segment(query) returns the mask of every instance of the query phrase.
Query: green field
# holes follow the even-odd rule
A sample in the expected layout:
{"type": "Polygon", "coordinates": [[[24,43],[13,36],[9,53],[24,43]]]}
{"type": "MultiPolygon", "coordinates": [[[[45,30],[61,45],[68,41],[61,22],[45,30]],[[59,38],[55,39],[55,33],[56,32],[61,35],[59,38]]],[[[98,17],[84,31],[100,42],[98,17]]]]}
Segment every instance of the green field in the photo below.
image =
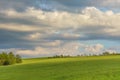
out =
{"type": "Polygon", "coordinates": [[[87,57],[82,57],[64,58],[56,58],[50,59],[44,58],[28,59],[24,59],[22,64],[13,65],[9,66],[1,66],[0,69],[0,80],[120,80],[120,55],[116,55],[112,56],[105,56],[87,57]]]}

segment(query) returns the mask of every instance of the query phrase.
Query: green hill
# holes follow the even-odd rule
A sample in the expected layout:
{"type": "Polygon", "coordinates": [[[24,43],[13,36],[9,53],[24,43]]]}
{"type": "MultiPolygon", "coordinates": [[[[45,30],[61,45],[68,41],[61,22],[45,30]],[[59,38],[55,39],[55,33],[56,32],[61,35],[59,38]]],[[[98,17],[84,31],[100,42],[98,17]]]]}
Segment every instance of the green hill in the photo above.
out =
{"type": "Polygon", "coordinates": [[[120,55],[115,55],[113,56],[104,56],[86,57],[82,57],[64,58],[50,58],[52,59],[44,58],[26,59],[24,59],[22,64],[13,65],[7,66],[0,66],[0,80],[120,80],[120,55]]]}

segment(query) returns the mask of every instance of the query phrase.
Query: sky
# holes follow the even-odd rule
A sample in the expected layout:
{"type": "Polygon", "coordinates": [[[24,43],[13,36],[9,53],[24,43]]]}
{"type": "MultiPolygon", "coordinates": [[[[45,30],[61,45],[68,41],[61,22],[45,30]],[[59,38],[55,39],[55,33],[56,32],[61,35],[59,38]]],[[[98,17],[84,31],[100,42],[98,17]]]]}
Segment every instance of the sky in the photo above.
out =
{"type": "Polygon", "coordinates": [[[0,0],[0,52],[6,51],[7,52],[13,51],[15,54],[19,54],[24,57],[44,57],[48,56],[61,55],[61,54],[66,55],[76,56],[77,55],[97,55],[101,54],[106,51],[113,53],[114,52],[120,52],[120,8],[119,10],[120,4],[120,0],[0,0]]]}

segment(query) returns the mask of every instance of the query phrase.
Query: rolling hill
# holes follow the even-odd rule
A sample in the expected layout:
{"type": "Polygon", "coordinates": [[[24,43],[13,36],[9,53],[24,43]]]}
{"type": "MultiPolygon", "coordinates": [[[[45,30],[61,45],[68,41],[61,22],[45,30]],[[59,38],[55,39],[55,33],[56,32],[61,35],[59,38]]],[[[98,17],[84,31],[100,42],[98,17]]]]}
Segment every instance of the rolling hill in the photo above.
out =
{"type": "Polygon", "coordinates": [[[0,80],[120,80],[120,55],[113,55],[111,56],[102,56],[84,57],[80,57],[62,58],[50,58],[52,59],[46,58],[38,58],[24,59],[22,64],[19,64],[7,66],[0,66],[0,80]]]}

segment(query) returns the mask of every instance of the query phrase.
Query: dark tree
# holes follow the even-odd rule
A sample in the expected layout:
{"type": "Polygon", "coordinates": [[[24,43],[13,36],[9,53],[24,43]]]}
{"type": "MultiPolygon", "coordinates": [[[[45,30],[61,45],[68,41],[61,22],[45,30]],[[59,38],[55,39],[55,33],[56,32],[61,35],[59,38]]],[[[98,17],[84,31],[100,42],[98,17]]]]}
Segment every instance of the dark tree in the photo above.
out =
{"type": "Polygon", "coordinates": [[[9,64],[9,59],[7,53],[5,52],[4,52],[0,55],[2,55],[1,59],[2,57],[1,61],[2,59],[2,65],[9,65],[10,63],[9,64]]]}
{"type": "Polygon", "coordinates": [[[103,55],[110,55],[110,53],[108,52],[104,52],[103,55]]]}
{"type": "Polygon", "coordinates": [[[17,54],[16,57],[16,63],[22,63],[22,61],[21,56],[17,54]]]}
{"type": "Polygon", "coordinates": [[[14,52],[10,52],[7,54],[6,52],[2,52],[1,54],[0,52],[0,65],[9,65],[17,63],[21,63],[22,61],[22,59],[20,55],[16,55],[16,56],[12,53],[14,52]]]}
{"type": "Polygon", "coordinates": [[[16,62],[16,58],[14,54],[12,53],[14,52],[10,52],[8,55],[9,59],[9,63],[11,64],[15,64],[16,62]]]}

